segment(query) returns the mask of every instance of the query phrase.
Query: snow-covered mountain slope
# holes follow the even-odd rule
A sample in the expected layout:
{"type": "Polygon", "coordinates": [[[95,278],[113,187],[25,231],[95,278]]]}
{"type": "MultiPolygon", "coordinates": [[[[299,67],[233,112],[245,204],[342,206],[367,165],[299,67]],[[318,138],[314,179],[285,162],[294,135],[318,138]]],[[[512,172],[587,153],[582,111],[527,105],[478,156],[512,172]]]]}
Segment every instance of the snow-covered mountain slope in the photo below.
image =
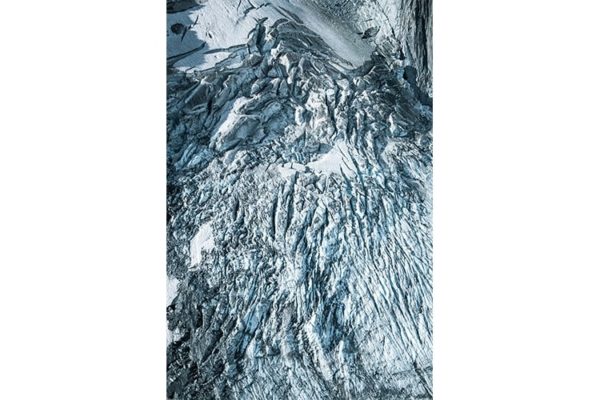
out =
{"type": "Polygon", "coordinates": [[[353,1],[278,0],[261,2],[257,0],[168,1],[168,267],[168,397],[178,399],[407,399],[431,398],[431,154],[430,35],[420,42],[416,8],[429,3],[353,1]]]}
{"type": "Polygon", "coordinates": [[[306,0],[313,4],[325,15],[333,20],[344,21],[355,31],[367,33],[370,29],[377,33],[372,40],[380,46],[380,51],[395,53],[397,57],[405,59],[407,63],[413,66],[419,71],[417,81],[420,87],[431,96],[431,65],[432,61],[431,42],[432,35],[431,14],[431,1],[415,0],[340,0],[336,1],[320,0],[306,0]]]}

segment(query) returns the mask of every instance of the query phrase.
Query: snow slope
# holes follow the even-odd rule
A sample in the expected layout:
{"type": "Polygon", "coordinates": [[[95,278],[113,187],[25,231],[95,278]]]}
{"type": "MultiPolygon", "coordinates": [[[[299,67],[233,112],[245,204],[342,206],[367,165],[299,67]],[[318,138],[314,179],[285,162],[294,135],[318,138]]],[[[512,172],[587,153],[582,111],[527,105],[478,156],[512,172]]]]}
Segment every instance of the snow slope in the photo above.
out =
{"type": "Polygon", "coordinates": [[[182,13],[168,15],[168,26],[180,23],[191,27],[187,39],[171,32],[168,36],[168,49],[169,55],[184,53],[198,47],[198,43],[204,43],[203,49],[174,64],[182,70],[211,68],[218,62],[227,57],[229,48],[246,44],[248,33],[254,29],[257,20],[265,18],[272,23],[282,18],[299,19],[311,30],[320,36],[336,53],[340,57],[356,67],[368,59],[374,48],[371,44],[362,40],[346,25],[324,18],[307,1],[289,0],[276,0],[251,2],[247,0],[222,0],[203,2],[201,7],[182,13]]]}

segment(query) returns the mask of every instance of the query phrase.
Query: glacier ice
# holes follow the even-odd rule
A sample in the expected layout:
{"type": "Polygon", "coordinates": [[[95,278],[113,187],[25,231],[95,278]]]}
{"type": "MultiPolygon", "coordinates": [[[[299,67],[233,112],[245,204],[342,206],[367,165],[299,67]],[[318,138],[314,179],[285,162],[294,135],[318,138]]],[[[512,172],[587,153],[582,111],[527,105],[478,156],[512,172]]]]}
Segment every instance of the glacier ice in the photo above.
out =
{"type": "Polygon", "coordinates": [[[431,1],[403,0],[250,0],[167,0],[168,26],[181,25],[167,31],[167,273],[168,293],[167,398],[180,399],[412,399],[432,397],[432,305],[431,174],[432,170],[431,1]]]}

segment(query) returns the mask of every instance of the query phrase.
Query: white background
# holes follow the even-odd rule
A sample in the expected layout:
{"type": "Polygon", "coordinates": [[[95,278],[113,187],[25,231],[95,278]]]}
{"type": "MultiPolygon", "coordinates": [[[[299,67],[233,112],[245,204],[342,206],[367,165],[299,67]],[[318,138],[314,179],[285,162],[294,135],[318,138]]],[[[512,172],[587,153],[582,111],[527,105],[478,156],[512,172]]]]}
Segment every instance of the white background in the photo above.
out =
{"type": "MultiPolygon", "coordinates": [[[[436,399],[600,399],[599,257],[600,227],[598,94],[600,90],[598,46],[600,14],[592,1],[434,1],[434,229],[435,243],[434,286],[434,390],[436,399]]],[[[0,399],[165,399],[165,33],[164,1],[112,0],[97,2],[36,0],[5,2],[0,7],[0,100],[0,236],[0,399]]]]}

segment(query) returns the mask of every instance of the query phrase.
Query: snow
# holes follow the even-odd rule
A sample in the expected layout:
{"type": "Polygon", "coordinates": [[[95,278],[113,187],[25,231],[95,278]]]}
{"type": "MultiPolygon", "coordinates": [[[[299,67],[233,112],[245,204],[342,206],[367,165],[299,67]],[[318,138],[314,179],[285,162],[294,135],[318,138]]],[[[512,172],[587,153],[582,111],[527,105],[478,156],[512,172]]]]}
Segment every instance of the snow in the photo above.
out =
{"type": "MultiPolygon", "coordinates": [[[[409,398],[428,398],[431,358],[431,194],[431,113],[395,73],[397,59],[380,59],[386,70],[344,69],[344,78],[337,74],[315,36],[322,35],[341,57],[361,60],[360,46],[372,44],[371,40],[356,44],[357,31],[384,24],[376,4],[372,5],[372,21],[334,16],[309,17],[316,7],[343,8],[325,0],[271,0],[281,11],[284,7],[305,21],[307,29],[288,24],[270,30],[279,11],[264,0],[250,0],[256,8],[251,10],[248,0],[222,0],[210,0],[190,13],[203,14],[182,43],[203,41],[205,45],[197,54],[202,70],[211,56],[228,57],[218,70],[186,76],[169,69],[169,87],[176,99],[193,99],[187,108],[169,101],[169,168],[169,182],[182,190],[168,191],[172,212],[167,273],[181,280],[168,282],[168,299],[176,289],[175,306],[169,313],[170,341],[179,339],[189,352],[168,351],[168,381],[174,396],[186,400],[213,396],[240,398],[375,398],[395,394],[409,398]],[[249,33],[264,16],[264,41],[249,33]],[[195,377],[188,383],[201,391],[195,392],[175,379],[185,374],[195,377]],[[343,26],[362,25],[346,35],[343,26]],[[213,370],[214,363],[222,361],[225,369],[213,370]],[[223,376],[231,382],[224,392],[223,376]]],[[[347,16],[355,16],[354,2],[344,2],[347,16]]],[[[181,15],[182,23],[190,24],[196,19],[181,15]]],[[[191,63],[192,55],[180,64],[191,63]]]]}
{"type": "Polygon", "coordinates": [[[277,170],[281,175],[283,177],[287,179],[288,178],[292,176],[297,172],[304,172],[306,168],[304,165],[292,162],[288,163],[287,163],[277,166],[277,170]]]}
{"type": "Polygon", "coordinates": [[[191,13],[190,19],[194,20],[198,17],[198,24],[192,28],[192,32],[196,34],[198,38],[207,43],[207,50],[216,49],[225,49],[232,46],[246,43],[248,32],[252,30],[256,25],[256,21],[251,17],[255,15],[251,11],[246,18],[243,18],[243,10],[249,6],[244,0],[238,11],[237,6],[239,0],[221,0],[219,1],[207,1],[202,8],[196,10],[191,13]]]}
{"type": "Polygon", "coordinates": [[[241,97],[236,99],[232,105],[230,110],[226,113],[226,117],[222,124],[218,127],[217,134],[219,135],[223,135],[228,133],[235,125],[235,124],[243,114],[241,110],[244,105],[248,103],[249,99],[245,97],[241,97]]]}
{"type": "Polygon", "coordinates": [[[212,228],[208,222],[200,227],[197,233],[191,241],[190,245],[191,267],[197,265],[202,261],[203,251],[210,251],[215,247],[213,233],[212,228]]]}
{"type": "Polygon", "coordinates": [[[266,25],[270,25],[285,15],[280,10],[288,10],[297,15],[309,29],[316,33],[333,49],[336,54],[356,67],[368,60],[373,50],[373,46],[367,42],[360,39],[360,36],[341,23],[324,17],[305,0],[277,0],[251,2],[255,7],[244,16],[244,10],[250,9],[250,3],[246,0],[221,0],[204,2],[201,7],[185,12],[168,15],[168,26],[180,23],[191,28],[182,41],[179,35],[168,32],[168,44],[169,56],[186,52],[205,44],[202,49],[177,62],[175,66],[181,70],[202,70],[211,68],[229,54],[228,48],[246,43],[249,32],[255,28],[257,19],[268,18],[266,25]]]}
{"type": "Polygon", "coordinates": [[[307,166],[314,170],[324,174],[338,173],[342,172],[347,175],[354,175],[354,173],[348,147],[346,143],[342,141],[338,141],[330,151],[322,155],[318,160],[308,163],[307,166]]]}
{"type": "Polygon", "coordinates": [[[371,54],[374,49],[368,42],[361,40],[359,35],[337,22],[325,18],[319,13],[303,1],[292,1],[292,2],[298,4],[297,8],[291,9],[300,16],[308,28],[312,30],[316,33],[335,51],[337,55],[349,62],[355,67],[359,66],[369,59],[371,54]]]}
{"type": "Polygon", "coordinates": [[[167,283],[167,305],[170,305],[174,298],[176,297],[177,293],[177,289],[179,282],[179,280],[175,278],[169,277],[168,276],[167,283]]]}

